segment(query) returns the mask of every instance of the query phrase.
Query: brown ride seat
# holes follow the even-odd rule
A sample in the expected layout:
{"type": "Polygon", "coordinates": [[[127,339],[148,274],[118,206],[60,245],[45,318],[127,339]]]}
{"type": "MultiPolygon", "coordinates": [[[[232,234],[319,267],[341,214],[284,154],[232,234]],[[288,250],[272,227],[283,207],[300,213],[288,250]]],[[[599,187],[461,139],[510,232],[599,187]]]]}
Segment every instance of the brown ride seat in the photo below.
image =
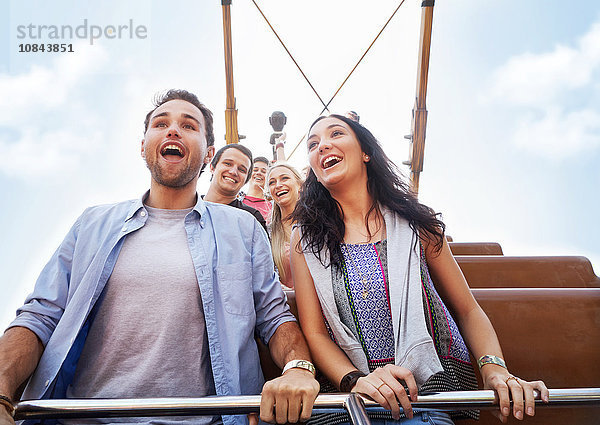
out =
{"type": "Polygon", "coordinates": [[[499,243],[493,242],[449,242],[450,251],[455,255],[503,255],[503,251],[499,243]]]}
{"type": "MultiPolygon", "coordinates": [[[[525,379],[543,379],[549,388],[598,387],[600,383],[600,368],[597,364],[600,359],[600,288],[478,288],[471,291],[492,322],[501,344],[506,362],[511,372],[525,379]]],[[[589,424],[598,423],[599,409],[587,408],[568,409],[540,408],[534,418],[526,418],[528,424],[589,424]]],[[[494,424],[499,422],[487,412],[482,412],[482,419],[479,423],[494,424]]],[[[508,423],[522,423],[513,418],[508,423]]],[[[465,420],[456,423],[478,423],[465,420]]]]}
{"type": "Polygon", "coordinates": [[[527,257],[468,255],[455,255],[456,260],[471,288],[483,288],[506,287],[520,288],[529,287],[545,288],[564,287],[600,287],[600,279],[595,274],[591,264],[587,258],[579,256],[535,256],[527,257]]]}

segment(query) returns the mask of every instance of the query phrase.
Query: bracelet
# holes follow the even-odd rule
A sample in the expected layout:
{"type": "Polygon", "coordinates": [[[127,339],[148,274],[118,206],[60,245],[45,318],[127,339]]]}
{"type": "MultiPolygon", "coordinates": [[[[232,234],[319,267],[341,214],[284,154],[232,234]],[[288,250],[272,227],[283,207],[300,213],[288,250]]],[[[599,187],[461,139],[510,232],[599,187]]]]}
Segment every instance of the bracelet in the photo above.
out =
{"type": "Polygon", "coordinates": [[[307,370],[312,373],[313,377],[316,375],[316,371],[314,366],[310,361],[306,360],[292,360],[285,365],[282,372],[282,375],[288,370],[292,368],[299,368],[307,370]]]}
{"type": "Polygon", "coordinates": [[[14,417],[15,408],[12,401],[8,396],[0,395],[0,405],[1,405],[5,406],[8,412],[11,416],[12,417],[14,417]]]}
{"type": "Polygon", "coordinates": [[[359,378],[366,376],[364,373],[358,370],[356,370],[348,373],[341,379],[340,384],[340,391],[345,393],[349,393],[356,384],[359,378]]]}
{"type": "Polygon", "coordinates": [[[507,369],[506,365],[503,359],[497,356],[493,355],[482,355],[477,361],[477,363],[480,370],[484,365],[489,364],[494,364],[502,367],[506,369],[507,369]]]}

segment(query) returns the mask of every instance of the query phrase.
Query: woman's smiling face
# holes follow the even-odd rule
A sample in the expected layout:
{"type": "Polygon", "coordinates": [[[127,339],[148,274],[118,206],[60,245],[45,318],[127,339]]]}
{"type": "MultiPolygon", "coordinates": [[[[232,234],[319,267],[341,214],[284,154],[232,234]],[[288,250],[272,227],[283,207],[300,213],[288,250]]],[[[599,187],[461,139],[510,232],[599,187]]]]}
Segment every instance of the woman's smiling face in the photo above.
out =
{"type": "Polygon", "coordinates": [[[292,205],[295,206],[299,196],[300,184],[293,172],[284,166],[276,166],[269,171],[268,178],[268,185],[269,191],[274,202],[278,204],[280,207],[284,207],[292,205]]]}
{"type": "Polygon", "coordinates": [[[309,133],[307,143],[309,163],[319,182],[329,189],[344,181],[351,181],[356,178],[362,173],[366,174],[366,157],[355,134],[348,124],[341,120],[334,117],[329,117],[320,120],[314,124],[309,133]]]}

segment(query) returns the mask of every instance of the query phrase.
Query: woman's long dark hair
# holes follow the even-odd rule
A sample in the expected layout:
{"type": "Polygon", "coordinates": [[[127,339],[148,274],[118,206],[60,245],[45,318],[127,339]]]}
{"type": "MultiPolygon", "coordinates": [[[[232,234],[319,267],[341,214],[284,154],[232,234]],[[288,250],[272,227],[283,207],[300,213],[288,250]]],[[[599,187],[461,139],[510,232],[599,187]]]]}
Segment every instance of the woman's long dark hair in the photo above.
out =
{"type": "MultiPolygon", "coordinates": [[[[321,117],[314,121],[309,130],[322,119],[331,117],[342,121],[350,127],[356,136],[364,153],[370,156],[370,161],[366,163],[367,171],[367,189],[374,202],[364,221],[368,223],[369,215],[376,212],[378,206],[385,206],[407,220],[413,231],[420,231],[420,236],[435,242],[435,249],[439,251],[443,244],[445,225],[431,208],[419,203],[416,197],[402,177],[398,168],[388,157],[373,134],[359,123],[340,115],[330,115],[321,117]]],[[[293,215],[293,220],[301,227],[302,233],[298,248],[304,245],[306,250],[316,255],[325,267],[329,263],[340,264],[343,258],[340,245],[343,241],[345,230],[343,211],[339,203],[332,197],[327,189],[319,182],[311,168],[306,179],[293,215]],[[324,246],[328,249],[331,258],[322,258],[324,246]]]]}

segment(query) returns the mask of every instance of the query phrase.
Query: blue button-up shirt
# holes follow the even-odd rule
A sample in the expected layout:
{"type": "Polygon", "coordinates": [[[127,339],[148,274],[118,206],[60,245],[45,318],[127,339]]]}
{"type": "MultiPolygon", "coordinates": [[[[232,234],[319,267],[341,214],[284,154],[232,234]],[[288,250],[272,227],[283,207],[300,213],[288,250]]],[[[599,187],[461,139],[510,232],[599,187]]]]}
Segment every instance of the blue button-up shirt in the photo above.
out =
{"type": "MultiPolygon", "coordinates": [[[[195,269],[203,304],[214,380],[217,395],[259,394],[264,382],[254,337],[256,333],[266,344],[280,324],[295,320],[290,311],[273,266],[269,242],[263,228],[248,212],[224,205],[205,202],[198,196],[198,202],[184,220],[189,248],[195,269]]],[[[23,399],[63,398],[72,379],[91,322],[97,309],[96,304],[113,269],[126,236],[144,226],[148,216],[141,199],[88,208],[77,220],[37,280],[34,291],[17,312],[17,317],[10,326],[23,326],[36,333],[45,346],[42,357],[23,394],[23,399]]],[[[245,423],[245,416],[223,416],[224,425],[245,423]]]]}

